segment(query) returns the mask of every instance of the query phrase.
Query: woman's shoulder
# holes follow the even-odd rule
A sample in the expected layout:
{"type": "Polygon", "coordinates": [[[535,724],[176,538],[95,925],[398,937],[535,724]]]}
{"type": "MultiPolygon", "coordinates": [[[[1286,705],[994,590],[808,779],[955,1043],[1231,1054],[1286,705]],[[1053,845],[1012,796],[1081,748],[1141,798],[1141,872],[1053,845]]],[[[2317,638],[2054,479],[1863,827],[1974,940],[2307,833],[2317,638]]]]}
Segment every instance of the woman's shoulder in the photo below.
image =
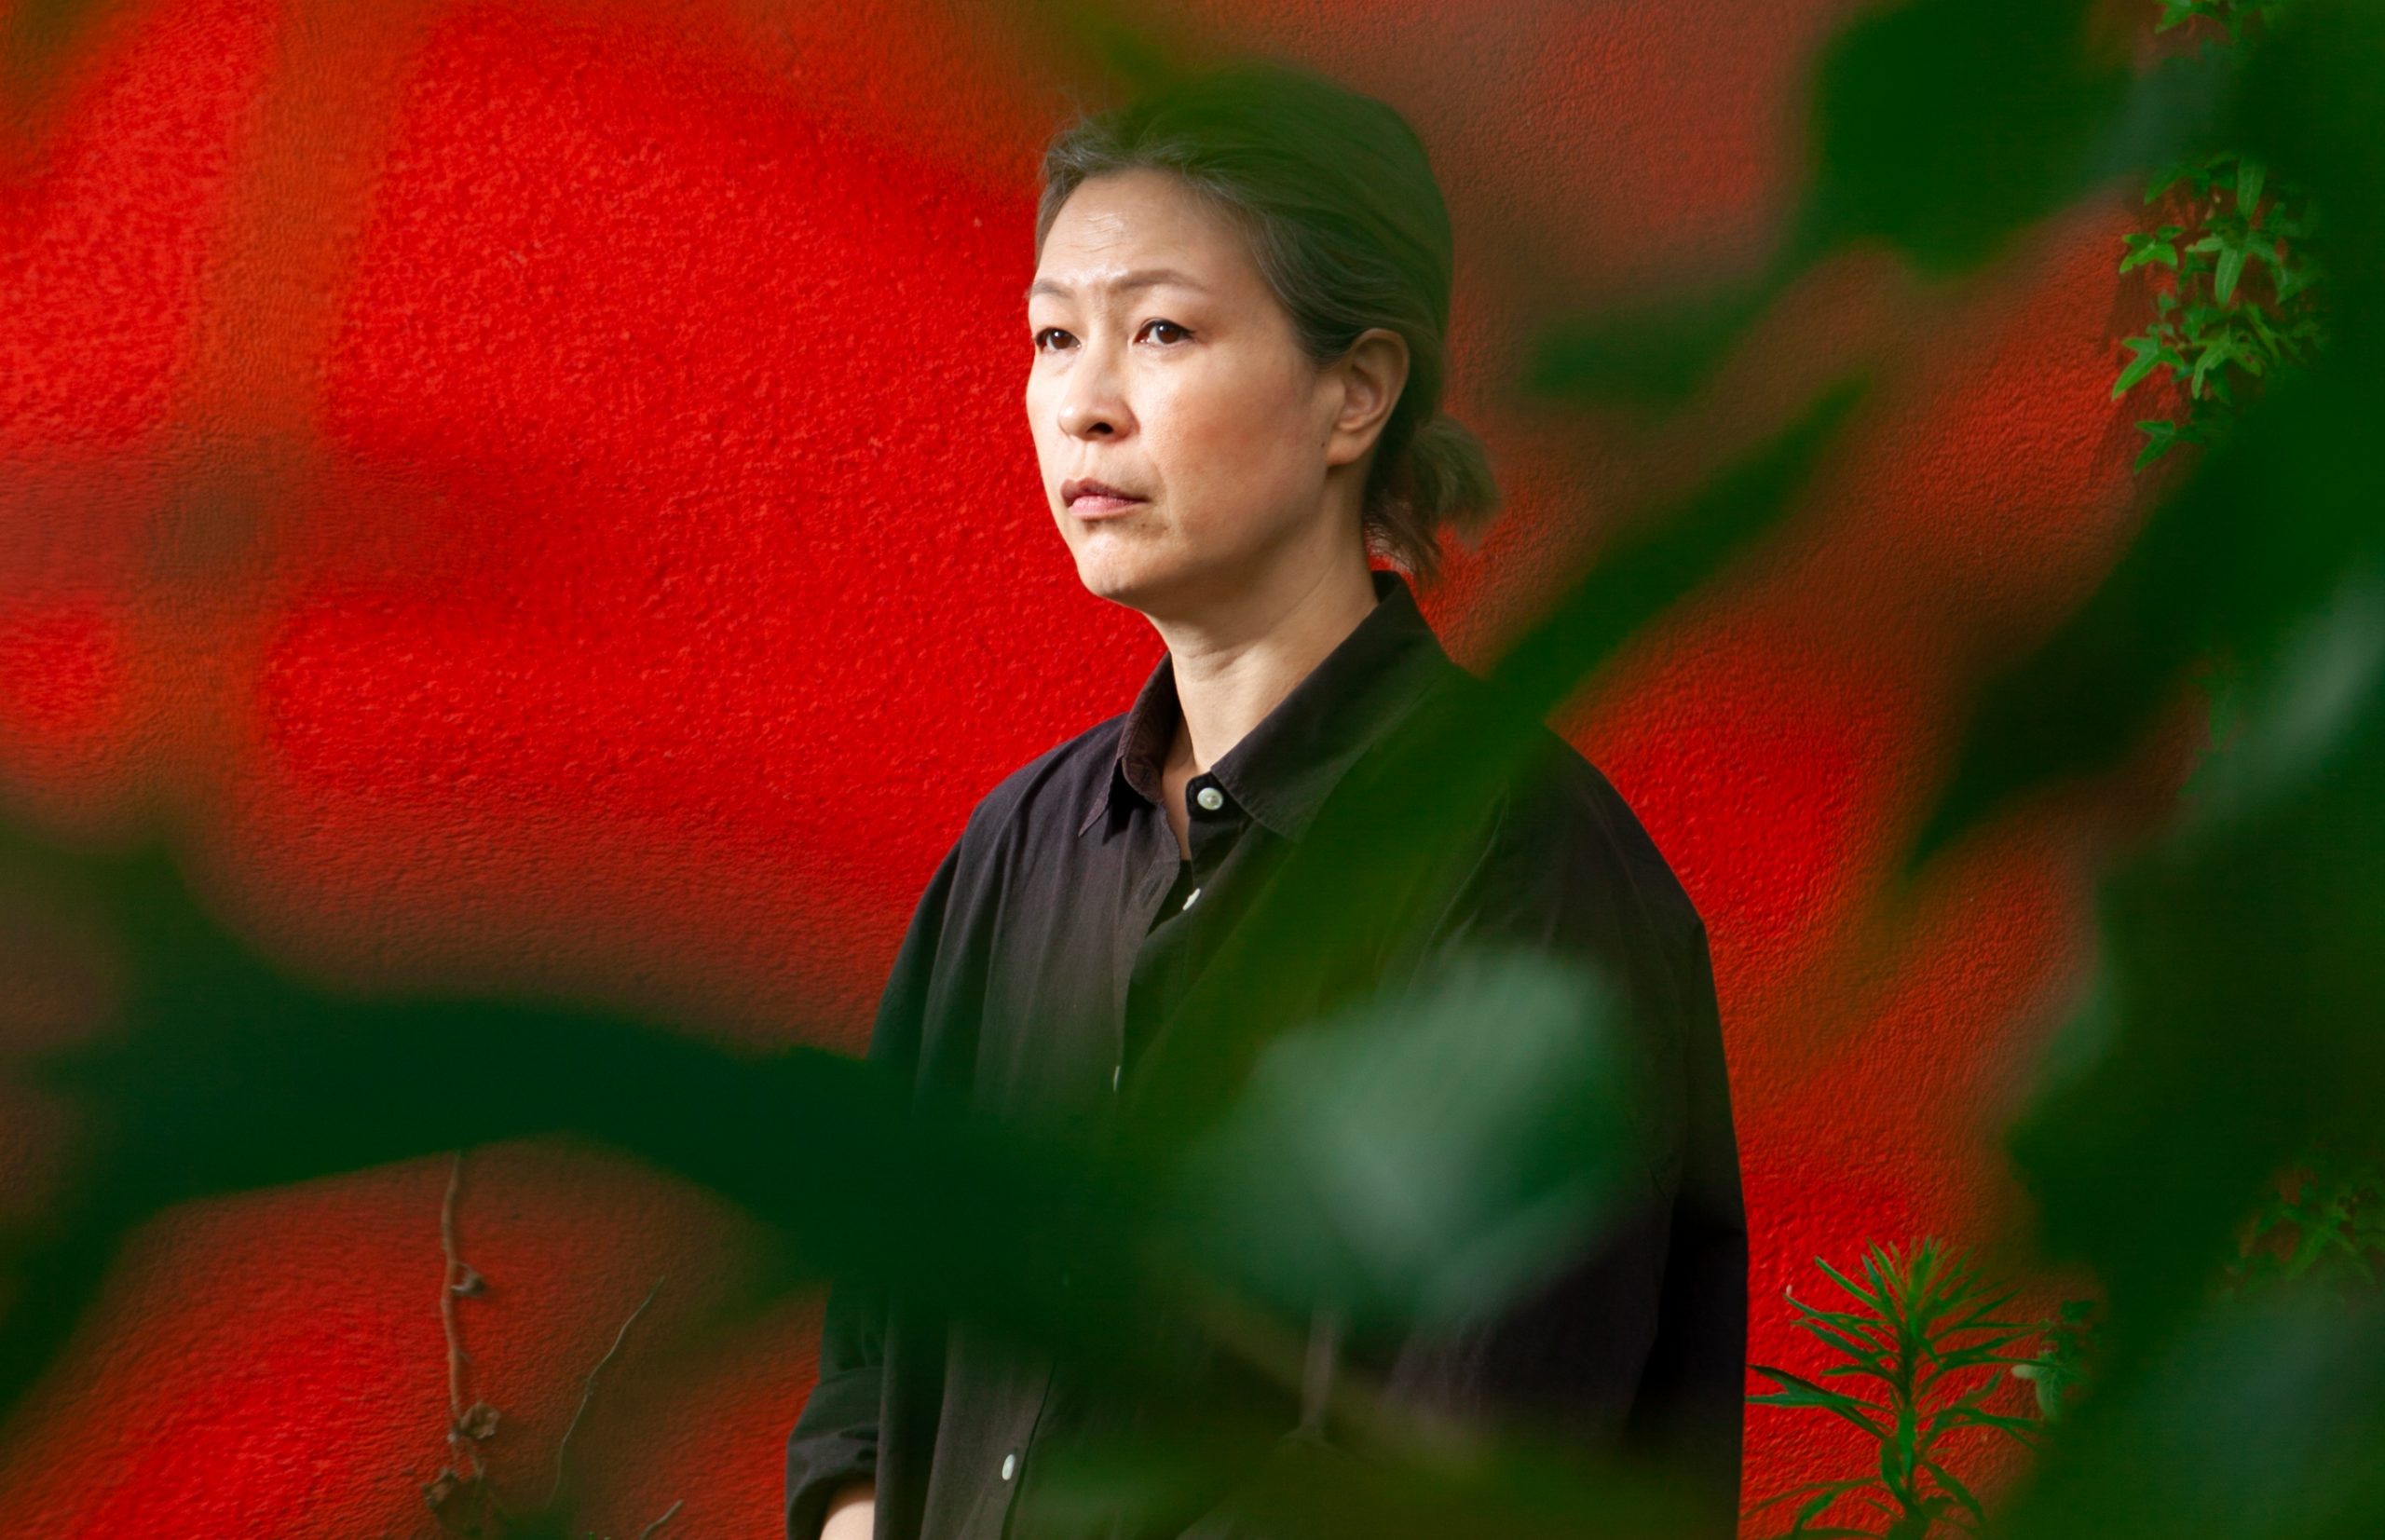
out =
{"type": "Polygon", "coordinates": [[[1691,930],[1703,923],[1676,872],[1629,799],[1597,764],[1562,734],[1537,719],[1521,724],[1529,750],[1501,790],[1501,814],[1494,823],[1492,859],[1520,867],[1537,867],[1578,877],[1586,870],[1627,887],[1657,920],[1691,930]]]}
{"type": "Polygon", "coordinates": [[[1034,838],[1048,826],[1073,835],[1091,802],[1107,789],[1124,713],[1121,712],[1096,723],[1044,750],[1010,771],[981,796],[972,810],[961,838],[965,848],[987,855],[1015,840],[1034,838]]]}

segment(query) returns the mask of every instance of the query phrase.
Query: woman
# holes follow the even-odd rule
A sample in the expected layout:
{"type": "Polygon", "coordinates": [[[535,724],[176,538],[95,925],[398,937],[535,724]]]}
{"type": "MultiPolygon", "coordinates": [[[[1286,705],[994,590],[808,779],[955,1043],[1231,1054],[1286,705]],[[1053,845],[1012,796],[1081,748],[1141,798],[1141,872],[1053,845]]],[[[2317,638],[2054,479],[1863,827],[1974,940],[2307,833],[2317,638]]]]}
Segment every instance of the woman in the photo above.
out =
{"type": "MultiPolygon", "coordinates": [[[[1034,351],[1024,400],[1052,512],[1086,589],[1149,617],[1167,648],[1131,706],[1022,766],[983,798],[920,897],[874,1025],[869,1056],[1004,1117],[1097,1118],[1170,1046],[1170,1019],[1337,784],[1435,702],[1488,688],[1449,660],[1418,611],[1406,574],[1434,579],[1438,528],[1479,529],[1497,501],[1479,441],[1438,410],[1445,369],[1452,236],[1424,148],[1396,111],[1301,70],[1245,64],[1206,74],[1068,129],[1047,152],[1027,320],[1034,351]]],[[[1646,1093],[1661,1139],[1649,1200],[1550,1285],[1468,1331],[1389,1344],[1368,1364],[1393,1397],[1423,1410],[1542,1414],[1594,1441],[1677,1458],[1710,1534],[1734,1532],[1743,1387],[1746,1250],[1736,1152],[1704,927],[1621,797],[1577,753],[1533,722],[1549,749],[1478,827],[1464,882],[1422,941],[1427,949],[1496,937],[1609,962],[1627,984],[1663,1073],[1646,1093]]],[[[998,1540],[1049,1441],[1094,1420],[1090,1404],[1042,1369],[839,1284],[824,1324],[820,1378],[788,1444],[787,1524],[791,1540],[998,1540]]],[[[1191,1516],[1165,1533],[1226,1534],[1231,1520],[1191,1516]]]]}

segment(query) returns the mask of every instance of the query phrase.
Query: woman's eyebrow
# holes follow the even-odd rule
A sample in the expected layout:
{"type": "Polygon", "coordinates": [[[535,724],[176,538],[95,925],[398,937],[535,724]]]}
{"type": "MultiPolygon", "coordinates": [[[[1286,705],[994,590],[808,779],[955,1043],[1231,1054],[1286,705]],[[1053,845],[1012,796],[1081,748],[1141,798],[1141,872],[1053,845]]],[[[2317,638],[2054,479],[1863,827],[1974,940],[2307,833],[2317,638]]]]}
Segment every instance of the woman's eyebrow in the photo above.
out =
{"type": "MultiPolygon", "coordinates": [[[[1123,293],[1161,285],[1170,285],[1206,292],[1203,285],[1186,274],[1169,267],[1132,270],[1104,286],[1114,293],[1123,293]]],[[[1070,287],[1051,279],[1039,279],[1029,287],[1023,297],[1029,301],[1040,293],[1066,297],[1074,293],[1070,287]]]]}

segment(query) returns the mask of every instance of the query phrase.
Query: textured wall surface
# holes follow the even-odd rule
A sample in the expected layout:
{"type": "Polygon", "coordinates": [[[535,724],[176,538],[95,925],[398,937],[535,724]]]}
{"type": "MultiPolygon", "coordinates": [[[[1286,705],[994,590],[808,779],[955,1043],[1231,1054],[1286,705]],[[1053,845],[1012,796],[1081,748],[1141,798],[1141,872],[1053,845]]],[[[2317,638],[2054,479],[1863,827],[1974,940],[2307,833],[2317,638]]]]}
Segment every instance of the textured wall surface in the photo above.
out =
{"type": "MultiPolygon", "coordinates": [[[[363,991],[456,980],[657,1012],[727,1043],[858,1046],[910,902],[976,797],[1015,765],[1124,705],[1159,651],[1147,624],[1083,593],[1043,505],[1019,403],[1036,154],[1073,88],[1008,6],[541,0],[355,7],[304,0],[149,0],[114,7],[69,58],[43,132],[0,163],[0,784],[11,820],[99,846],[162,829],[216,914],[278,962],[363,991]]],[[[1525,406],[1504,388],[1533,326],[1557,311],[1754,269],[1798,192],[1806,67],[1848,5],[1644,0],[1495,7],[1215,0],[1166,9],[1167,25],[1310,60],[1406,110],[1433,151],[1461,235],[1453,408],[1492,443],[1512,511],[1424,605],[1460,661],[1480,661],[1618,525],[1779,427],[1850,370],[1874,386],[1780,535],[1605,669],[1560,725],[1637,808],[1709,920],[1724,1007],[1753,1236],[1754,1359],[1807,1363],[1781,1294],[1874,1239],[1984,1234],[2013,1205],[1996,1126],[2079,974],[2098,851],[2161,807],[2175,757],[1993,824],[1902,889],[1886,874],[1945,765],[1966,687],[1991,656],[2049,630],[2099,581],[2135,528],[2133,403],[2106,399],[2135,293],[2113,270],[2130,190],[2073,207],[1972,277],[1925,282],[1884,252],[1844,252],[1803,277],[1678,415],[1525,406]]],[[[173,1208],[139,1230],[69,1346],[0,1434],[9,1533],[346,1537],[429,1532],[419,1487],[445,1462],[438,1159],[173,1208]]],[[[456,1218],[487,1292],[462,1304],[478,1390],[506,1413],[487,1455],[508,1500],[535,1505],[591,1368],[652,1289],[575,1439],[590,1527],[626,1535],[684,1501],[665,1535],[774,1533],[782,1438],[810,1383],[814,1299],[724,1328],[745,1221],[634,1164],[543,1140],[472,1153],[456,1218]]],[[[108,1033],[107,938],[20,904],[0,882],[0,1055],[108,1033]]],[[[72,1119],[0,1073],[0,1215],[38,1217],[72,1119]]],[[[1751,1409],[1748,1496],[1822,1470],[1842,1448],[1794,1415],[1751,1409]]]]}

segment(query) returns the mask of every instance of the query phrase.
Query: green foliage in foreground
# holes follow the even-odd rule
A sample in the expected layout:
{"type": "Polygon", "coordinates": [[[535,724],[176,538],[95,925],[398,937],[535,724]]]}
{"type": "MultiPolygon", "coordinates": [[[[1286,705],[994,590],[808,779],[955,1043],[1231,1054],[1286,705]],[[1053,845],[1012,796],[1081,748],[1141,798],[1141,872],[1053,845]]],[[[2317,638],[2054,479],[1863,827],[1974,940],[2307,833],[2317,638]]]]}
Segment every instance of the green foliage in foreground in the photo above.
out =
{"type": "MultiPolygon", "coordinates": [[[[2028,1367],[2046,1400],[2029,1479],[1992,1511],[1931,1467],[1933,1402],[1920,1374],[1934,1302],[1957,1284],[1937,1257],[1883,1255],[1837,1330],[1861,1379],[1913,1374],[1885,1392],[1884,1519],[1957,1520],[2014,1540],[2280,1540],[2385,1533],[2385,1305],[2352,1274],[2314,1272],[2373,1230],[2373,1209],[2324,1185],[2288,1199],[2312,1248],[2265,1288],[2230,1288],[2242,1232],[2309,1152],[2373,1171],[2385,1083],[2385,568],[2374,433],[2385,374],[2384,18],[2377,5],[2304,0],[2218,62],[2139,79],[2086,48],[2086,0],[1917,0],[1859,16],[1821,61],[1813,109],[1819,162],[1793,238],[1752,290],[1697,297],[1624,326],[1554,320],[1533,379],[1558,400],[1660,395],[1693,383],[1801,269],[1850,241],[1884,241],[1933,271],[1968,268],[2118,169],[2143,173],[2229,144],[2247,272],[2262,185],[2293,184],[2326,212],[2329,346],[2286,376],[2273,374],[2152,511],[2144,536],[2071,621],[1987,681],[1942,804],[1913,840],[1909,867],[2048,790],[2113,771],[2171,707],[2217,676],[2233,727],[2172,831],[2116,863],[2101,894],[2095,989],[2049,1049],[2009,1136],[2048,1261],[2092,1271],[2106,1310],[2092,1341],[2056,1332],[2028,1367]]],[[[865,1274],[1180,1410],[1153,1440],[1079,1469],[1083,1483],[1208,1484],[1268,1451],[1235,1498],[1253,1521],[1288,1535],[1666,1534],[1674,1522],[1660,1473],[1622,1467],[1512,1428],[1458,1440],[1416,1424],[1358,1375],[1335,1388],[1338,1445],[1288,1446],[1192,1395],[1139,1329],[1154,1316],[1198,1320],[1257,1376],[1296,1386],[1302,1366],[1286,1299],[1324,1287],[1389,1308],[1447,1310],[1510,1286],[1566,1204],[1594,1219],[1603,1130],[1550,1126],[1522,1069],[1446,1127],[1447,1204],[1483,1244],[1437,1260],[1383,1222],[1401,1196],[1342,1174],[1311,1182],[1228,1247],[1139,1198],[1190,1181],[1229,1193],[1272,1158],[1302,1162],[1265,1086],[1308,1083],[1335,1049],[1266,1004],[1351,919],[1348,893],[1430,891],[1434,873],[1383,872],[1370,831],[1395,818],[1426,851],[1521,749],[1485,723],[1451,722],[1411,777],[1355,778],[1327,805],[1248,942],[1205,978],[1198,1033],[1148,1081],[1136,1139],[1107,1165],[1043,1132],[909,1112],[903,1088],[833,1053],[739,1058],[655,1024],[538,1002],[371,999],[279,974],[213,922],[161,852],[97,859],[12,842],[11,875],[104,917],[129,964],[122,1030],[34,1066],[40,1083],[83,1114],[85,1131],[54,1212],[7,1236],[0,1393],[12,1405],[56,1359],[133,1226],[171,1203],[526,1135],[566,1136],[630,1152],[744,1206],[779,1241],[766,1291],[865,1274]],[[1282,1251],[1322,1206],[1365,1247],[1282,1251]],[[1094,1285],[1056,1309],[1047,1270],[1059,1254],[1094,1285]],[[798,1189],[785,1172],[839,1173],[798,1189]]],[[[1542,711],[1560,704],[1629,635],[1720,572],[1754,560],[1833,442],[1856,388],[1843,385],[1588,575],[1499,665],[1499,681],[1542,711]]],[[[1479,1022],[1449,998],[1372,1002],[1415,1066],[1457,1054],[1479,1022]]],[[[1578,988],[1525,973],[1479,982],[1524,1001],[1578,988]]],[[[48,48],[72,32],[73,5],[27,7],[48,48]]]]}

